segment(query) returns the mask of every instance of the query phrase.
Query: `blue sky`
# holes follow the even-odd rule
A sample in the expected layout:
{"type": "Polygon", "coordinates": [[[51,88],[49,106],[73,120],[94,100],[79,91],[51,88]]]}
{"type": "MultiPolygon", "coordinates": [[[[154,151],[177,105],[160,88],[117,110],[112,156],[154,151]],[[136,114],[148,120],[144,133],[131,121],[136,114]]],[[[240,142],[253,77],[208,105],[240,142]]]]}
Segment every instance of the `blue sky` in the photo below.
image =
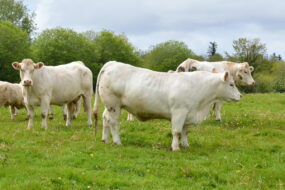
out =
{"type": "Polygon", "coordinates": [[[135,47],[145,50],[149,49],[152,45],[169,40],[175,40],[184,41],[196,54],[205,55],[210,41],[216,41],[218,44],[218,52],[223,54],[225,51],[232,52],[232,41],[241,37],[252,38],[260,38],[262,43],[265,43],[269,54],[275,52],[282,55],[285,60],[284,44],[285,40],[285,1],[281,0],[238,0],[234,1],[220,0],[114,0],[24,0],[24,2],[30,10],[36,12],[36,21],[39,32],[47,28],[62,27],[70,28],[80,32],[88,30],[93,30],[97,32],[103,29],[109,29],[119,34],[124,33],[135,47]]]}

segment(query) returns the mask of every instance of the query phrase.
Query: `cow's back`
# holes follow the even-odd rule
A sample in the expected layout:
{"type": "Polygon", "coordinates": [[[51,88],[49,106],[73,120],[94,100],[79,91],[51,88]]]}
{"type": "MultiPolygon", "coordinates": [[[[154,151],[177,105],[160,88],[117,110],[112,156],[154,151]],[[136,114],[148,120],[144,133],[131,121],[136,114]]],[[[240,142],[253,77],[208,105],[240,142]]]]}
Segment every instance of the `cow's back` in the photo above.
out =
{"type": "Polygon", "coordinates": [[[73,62],[68,64],[56,66],[46,66],[34,72],[34,78],[33,92],[34,93],[30,94],[35,101],[39,102],[40,97],[46,95],[51,96],[51,104],[56,104],[61,105],[70,101],[70,99],[76,99],[78,96],[78,94],[82,94],[87,91],[92,95],[93,92],[92,87],[93,86],[92,79],[93,81],[92,73],[82,62],[78,61],[79,62],[73,62]]]}

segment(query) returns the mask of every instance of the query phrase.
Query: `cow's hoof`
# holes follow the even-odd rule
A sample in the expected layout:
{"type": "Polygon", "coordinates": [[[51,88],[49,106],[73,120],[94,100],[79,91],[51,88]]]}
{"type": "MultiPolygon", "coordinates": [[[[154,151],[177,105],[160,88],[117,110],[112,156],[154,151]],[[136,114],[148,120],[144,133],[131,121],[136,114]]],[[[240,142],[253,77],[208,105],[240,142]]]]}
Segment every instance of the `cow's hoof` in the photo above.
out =
{"type": "Polygon", "coordinates": [[[114,142],[115,145],[122,146],[122,143],[120,142],[114,142]]]}
{"type": "Polygon", "coordinates": [[[222,122],[221,119],[216,119],[217,122],[222,122]]]}
{"type": "Polygon", "coordinates": [[[189,144],[187,143],[182,143],[182,145],[181,143],[182,147],[187,148],[189,147],[189,144]]]}
{"type": "Polygon", "coordinates": [[[52,120],[54,119],[54,116],[53,115],[49,115],[49,119],[52,120]]]}
{"type": "Polygon", "coordinates": [[[174,152],[176,152],[180,151],[180,148],[179,147],[174,147],[176,148],[172,148],[173,153],[174,152]]]}

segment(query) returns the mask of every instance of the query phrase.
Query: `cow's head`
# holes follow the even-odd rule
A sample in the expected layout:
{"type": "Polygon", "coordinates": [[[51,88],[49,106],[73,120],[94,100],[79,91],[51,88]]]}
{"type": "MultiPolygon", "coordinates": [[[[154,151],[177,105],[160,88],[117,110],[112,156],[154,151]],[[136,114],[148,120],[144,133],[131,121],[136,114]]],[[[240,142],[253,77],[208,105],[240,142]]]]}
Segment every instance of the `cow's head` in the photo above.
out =
{"type": "Polygon", "coordinates": [[[196,60],[188,58],[189,59],[187,59],[179,65],[176,71],[179,72],[190,72],[198,70],[198,66],[197,68],[198,65],[196,60]]]}
{"type": "Polygon", "coordinates": [[[217,91],[220,98],[221,96],[221,100],[229,102],[230,101],[238,101],[240,100],[242,96],[238,89],[237,88],[233,79],[231,75],[227,72],[220,74],[221,76],[220,88],[217,91]]]}
{"type": "Polygon", "coordinates": [[[45,65],[41,62],[37,63],[35,63],[30,59],[24,59],[21,63],[15,62],[12,63],[13,68],[20,71],[21,84],[26,87],[32,86],[33,84],[33,78],[34,70],[42,68],[45,65]]]}
{"type": "Polygon", "coordinates": [[[246,62],[239,64],[239,68],[237,73],[236,74],[236,82],[241,85],[255,85],[255,82],[253,78],[252,77],[251,72],[253,72],[254,68],[255,67],[249,66],[250,65],[246,62]]]}

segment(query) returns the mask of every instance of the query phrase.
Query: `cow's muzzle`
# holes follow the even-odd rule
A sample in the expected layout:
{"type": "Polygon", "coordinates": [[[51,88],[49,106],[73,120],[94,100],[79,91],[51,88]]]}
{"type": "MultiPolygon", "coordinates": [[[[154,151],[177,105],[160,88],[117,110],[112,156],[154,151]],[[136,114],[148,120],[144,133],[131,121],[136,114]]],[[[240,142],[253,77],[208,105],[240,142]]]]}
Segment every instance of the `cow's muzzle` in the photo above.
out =
{"type": "Polygon", "coordinates": [[[23,86],[31,86],[32,85],[32,81],[30,80],[24,80],[23,82],[23,86]]]}

